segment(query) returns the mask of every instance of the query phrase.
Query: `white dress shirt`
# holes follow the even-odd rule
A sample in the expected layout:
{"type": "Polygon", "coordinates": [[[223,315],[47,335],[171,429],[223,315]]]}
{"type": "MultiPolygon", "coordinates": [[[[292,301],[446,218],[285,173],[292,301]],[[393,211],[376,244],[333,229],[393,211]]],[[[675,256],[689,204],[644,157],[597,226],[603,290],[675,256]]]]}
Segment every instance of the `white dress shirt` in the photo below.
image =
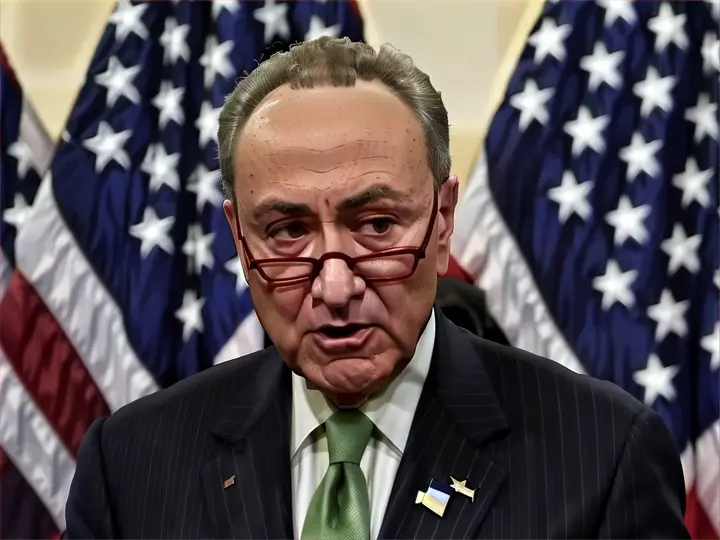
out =
{"type": "MultiPolygon", "coordinates": [[[[406,367],[387,387],[383,392],[371,398],[360,408],[376,427],[363,455],[360,465],[368,483],[371,517],[371,538],[377,538],[379,533],[396,474],[409,434],[410,428],[430,365],[435,339],[435,320],[434,310],[418,342],[413,358],[406,367]]],[[[323,425],[335,409],[324,397],[320,391],[308,389],[304,378],[293,374],[293,397],[291,439],[291,470],[295,537],[299,539],[310,502],[329,465],[327,442],[323,425]]]]}

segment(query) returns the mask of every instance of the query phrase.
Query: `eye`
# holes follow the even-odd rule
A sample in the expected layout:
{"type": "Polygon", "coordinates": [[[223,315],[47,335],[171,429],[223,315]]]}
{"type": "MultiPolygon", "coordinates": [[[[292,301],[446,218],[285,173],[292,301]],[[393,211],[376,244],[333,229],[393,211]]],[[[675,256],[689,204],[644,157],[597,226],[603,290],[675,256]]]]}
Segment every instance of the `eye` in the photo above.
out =
{"type": "Polygon", "coordinates": [[[269,236],[278,240],[296,240],[302,238],[307,233],[307,229],[301,222],[291,222],[278,227],[270,231],[269,236]]]}
{"type": "Polygon", "coordinates": [[[392,219],[387,217],[377,217],[362,223],[361,228],[362,232],[367,234],[382,235],[388,233],[394,222],[392,219]]]}

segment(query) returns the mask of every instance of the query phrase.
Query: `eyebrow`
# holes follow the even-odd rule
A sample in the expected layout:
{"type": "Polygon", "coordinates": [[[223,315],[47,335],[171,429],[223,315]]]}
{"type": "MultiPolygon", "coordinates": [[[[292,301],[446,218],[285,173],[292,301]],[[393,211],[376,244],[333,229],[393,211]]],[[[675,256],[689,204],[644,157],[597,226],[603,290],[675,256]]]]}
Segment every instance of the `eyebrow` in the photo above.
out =
{"type": "Polygon", "coordinates": [[[277,213],[289,216],[297,216],[310,214],[311,210],[309,206],[305,204],[286,201],[276,198],[271,198],[258,205],[253,211],[253,217],[255,221],[259,221],[265,216],[270,213],[277,213]]]}
{"type": "MultiPolygon", "coordinates": [[[[382,199],[388,199],[400,202],[407,202],[412,199],[406,194],[393,188],[386,184],[373,184],[364,190],[343,199],[337,206],[338,211],[346,211],[353,210],[372,203],[382,199]]],[[[277,213],[289,216],[301,216],[311,214],[313,210],[306,204],[287,201],[274,197],[268,199],[257,206],[253,211],[253,217],[256,221],[260,221],[265,216],[270,213],[277,213]]]]}
{"type": "Polygon", "coordinates": [[[386,184],[373,184],[361,192],[354,194],[344,199],[338,204],[337,208],[341,211],[353,210],[382,199],[388,199],[400,202],[408,202],[412,199],[406,194],[393,188],[386,184]]]}

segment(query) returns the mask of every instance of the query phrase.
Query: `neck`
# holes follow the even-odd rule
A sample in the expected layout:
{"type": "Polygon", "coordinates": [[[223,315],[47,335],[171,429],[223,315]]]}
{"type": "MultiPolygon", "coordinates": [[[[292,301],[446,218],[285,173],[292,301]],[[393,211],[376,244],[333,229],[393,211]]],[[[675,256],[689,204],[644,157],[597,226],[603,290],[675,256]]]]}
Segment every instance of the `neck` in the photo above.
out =
{"type": "Polygon", "coordinates": [[[362,406],[368,399],[368,395],[360,393],[356,394],[334,393],[326,395],[326,399],[330,400],[334,405],[341,409],[358,408],[362,406]]]}

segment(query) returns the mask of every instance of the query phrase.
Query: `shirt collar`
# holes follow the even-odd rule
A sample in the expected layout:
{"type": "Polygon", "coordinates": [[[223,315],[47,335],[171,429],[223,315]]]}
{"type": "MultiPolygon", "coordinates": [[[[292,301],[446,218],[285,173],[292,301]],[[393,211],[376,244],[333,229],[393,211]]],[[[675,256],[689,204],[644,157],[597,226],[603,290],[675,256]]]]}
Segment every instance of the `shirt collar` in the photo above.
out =
{"type": "MultiPolygon", "coordinates": [[[[360,408],[373,423],[378,430],[395,446],[399,453],[404,452],[410,428],[430,365],[435,341],[436,325],[433,309],[429,320],[418,341],[414,356],[402,372],[381,392],[373,396],[360,408]]],[[[311,443],[309,436],[315,429],[326,421],[335,409],[324,397],[320,391],[308,389],[305,378],[293,373],[292,378],[293,405],[292,410],[291,456],[295,455],[301,447],[311,443]]]]}

